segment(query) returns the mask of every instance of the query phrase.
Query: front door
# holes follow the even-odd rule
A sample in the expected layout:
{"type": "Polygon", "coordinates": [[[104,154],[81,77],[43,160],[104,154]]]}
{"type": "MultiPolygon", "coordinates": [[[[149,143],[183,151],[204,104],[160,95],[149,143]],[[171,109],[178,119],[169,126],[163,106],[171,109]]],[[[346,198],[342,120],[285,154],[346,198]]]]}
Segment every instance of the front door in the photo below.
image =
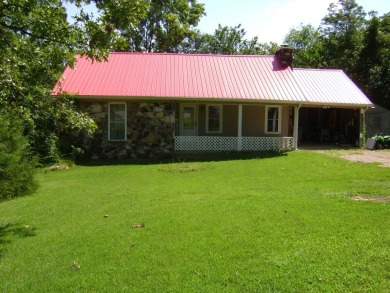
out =
{"type": "Polygon", "coordinates": [[[197,122],[198,120],[197,105],[191,104],[181,104],[180,127],[180,135],[183,136],[196,136],[197,134],[197,122]]]}

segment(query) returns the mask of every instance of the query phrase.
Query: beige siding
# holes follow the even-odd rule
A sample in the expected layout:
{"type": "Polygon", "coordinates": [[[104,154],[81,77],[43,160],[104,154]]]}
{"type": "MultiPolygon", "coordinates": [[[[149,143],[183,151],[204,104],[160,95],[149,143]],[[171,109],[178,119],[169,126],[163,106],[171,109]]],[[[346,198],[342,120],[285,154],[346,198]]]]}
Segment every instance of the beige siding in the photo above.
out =
{"type": "Polygon", "coordinates": [[[242,136],[254,137],[261,136],[264,134],[264,129],[265,117],[264,119],[265,108],[264,106],[256,105],[244,105],[243,107],[242,136]]]}
{"type": "Polygon", "coordinates": [[[230,136],[234,137],[237,136],[238,132],[238,105],[224,105],[223,108],[223,131],[222,135],[225,136],[230,136]]]}
{"type": "Polygon", "coordinates": [[[288,136],[289,118],[289,106],[282,106],[282,112],[281,129],[281,136],[288,136]]]}

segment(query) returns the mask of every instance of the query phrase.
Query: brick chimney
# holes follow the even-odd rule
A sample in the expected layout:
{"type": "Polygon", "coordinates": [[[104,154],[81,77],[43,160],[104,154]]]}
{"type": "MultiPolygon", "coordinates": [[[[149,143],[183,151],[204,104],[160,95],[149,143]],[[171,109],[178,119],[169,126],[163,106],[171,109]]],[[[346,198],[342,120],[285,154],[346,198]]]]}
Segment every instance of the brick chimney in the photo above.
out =
{"type": "Polygon", "coordinates": [[[278,60],[282,66],[288,67],[288,66],[292,67],[293,63],[293,51],[294,49],[290,47],[286,44],[282,44],[279,49],[280,50],[276,51],[275,56],[278,60]]]}

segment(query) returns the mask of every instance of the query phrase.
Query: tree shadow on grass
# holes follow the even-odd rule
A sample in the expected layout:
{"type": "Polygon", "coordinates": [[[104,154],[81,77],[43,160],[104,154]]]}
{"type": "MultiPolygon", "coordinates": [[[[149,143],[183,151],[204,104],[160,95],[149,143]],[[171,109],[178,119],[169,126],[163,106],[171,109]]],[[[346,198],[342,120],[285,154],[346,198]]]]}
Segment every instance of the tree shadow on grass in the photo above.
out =
{"type": "Polygon", "coordinates": [[[9,224],[11,223],[1,224],[0,222],[0,261],[4,255],[5,249],[6,246],[11,245],[13,239],[16,238],[20,238],[31,237],[36,236],[36,228],[31,227],[28,225],[23,225],[18,223],[16,224],[9,224]]]}
{"type": "Polygon", "coordinates": [[[247,152],[209,152],[205,153],[201,152],[178,152],[168,157],[160,158],[136,159],[103,159],[78,161],[76,165],[87,166],[97,166],[120,165],[151,165],[168,163],[187,162],[210,162],[240,160],[267,159],[271,158],[288,156],[289,151],[269,151],[247,152]]]}

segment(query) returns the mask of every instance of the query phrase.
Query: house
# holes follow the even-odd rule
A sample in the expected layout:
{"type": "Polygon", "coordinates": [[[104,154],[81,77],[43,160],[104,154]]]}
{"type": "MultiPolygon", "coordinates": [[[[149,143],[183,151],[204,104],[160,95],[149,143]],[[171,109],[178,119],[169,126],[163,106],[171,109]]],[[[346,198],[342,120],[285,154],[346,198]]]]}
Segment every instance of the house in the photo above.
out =
{"type": "Polygon", "coordinates": [[[365,109],[372,106],[371,102],[341,70],[292,69],[291,58],[283,58],[285,51],[281,50],[274,56],[255,56],[147,53],[111,53],[107,62],[93,62],[80,56],[74,68],[67,67],[53,91],[53,96],[64,92],[76,94],[79,108],[89,113],[99,126],[90,145],[94,157],[121,158],[154,157],[181,151],[251,151],[296,149],[300,140],[317,140],[323,142],[343,139],[355,143],[359,138],[365,109]]]}

